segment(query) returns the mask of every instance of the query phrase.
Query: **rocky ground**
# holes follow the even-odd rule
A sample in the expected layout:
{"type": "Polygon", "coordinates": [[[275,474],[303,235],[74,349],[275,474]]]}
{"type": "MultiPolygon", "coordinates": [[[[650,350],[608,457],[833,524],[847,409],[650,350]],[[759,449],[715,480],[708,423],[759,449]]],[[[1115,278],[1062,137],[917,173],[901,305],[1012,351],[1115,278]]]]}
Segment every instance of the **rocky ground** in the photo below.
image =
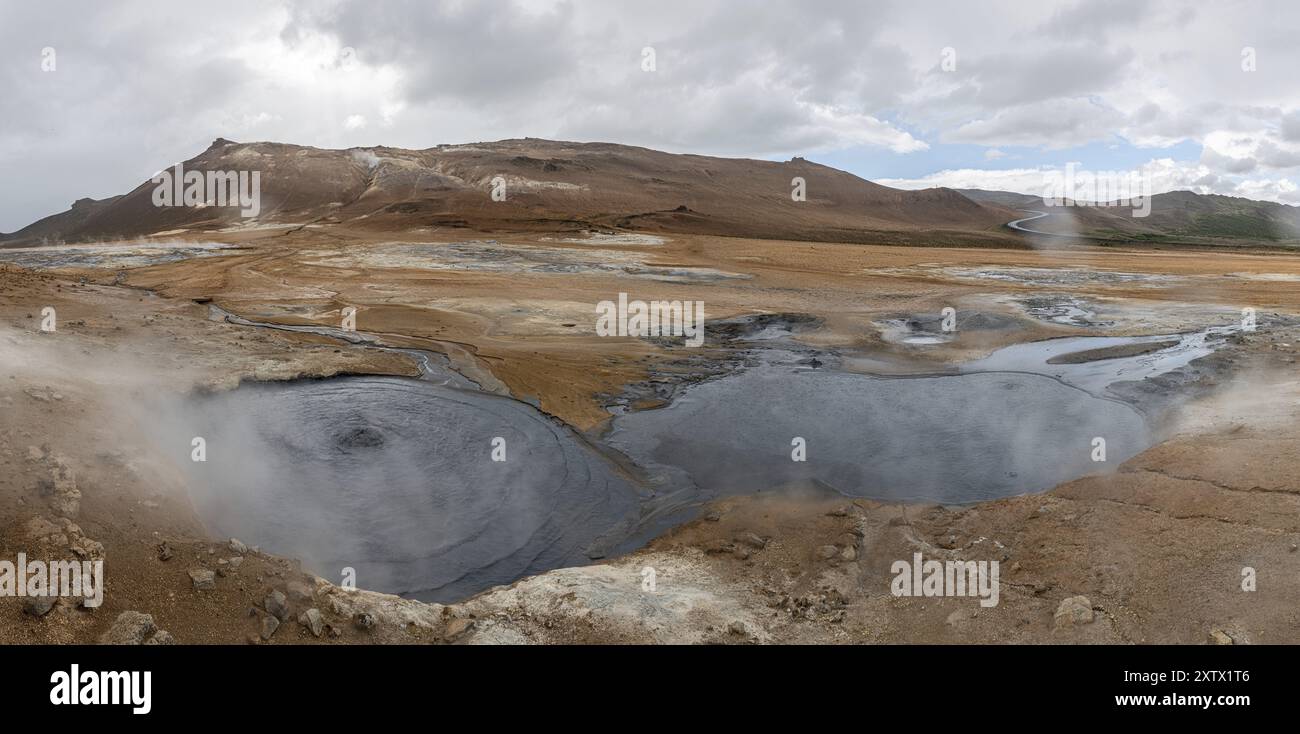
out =
{"type": "MultiPolygon", "coordinates": [[[[414,374],[415,365],[400,355],[340,345],[330,339],[219,324],[195,298],[214,297],[246,316],[316,314],[373,291],[377,276],[334,283],[348,295],[307,293],[308,283],[275,257],[260,253],[222,270],[217,259],[138,271],[126,278],[0,269],[0,559],[28,556],[104,559],[109,583],[101,608],[0,597],[0,642],[260,643],[493,642],[1055,642],[1262,643],[1300,640],[1300,420],[1300,380],[1295,369],[1300,333],[1294,326],[1241,335],[1221,356],[1233,369],[1202,370],[1196,400],[1174,414],[1167,440],[1127,462],[1117,472],[1078,479],[1046,493],[963,507],[885,505],[789,489],[727,499],[633,554],[584,567],[557,569],[446,607],[340,587],[235,539],[208,537],[169,458],[152,455],[140,437],[150,392],[229,388],[242,380],[358,373],[414,374]],[[928,560],[998,560],[1002,579],[999,605],[986,608],[975,598],[895,597],[890,566],[919,552],[928,560]],[[49,304],[58,312],[58,332],[40,333],[41,308],[49,304]],[[1244,569],[1254,569],[1255,591],[1242,590],[1244,569]]],[[[530,307],[574,310],[600,290],[586,285],[545,298],[542,291],[516,285],[504,302],[487,298],[498,275],[469,278],[452,294],[441,279],[432,308],[412,282],[386,280],[384,299],[426,306],[389,306],[377,331],[436,348],[458,343],[517,394],[537,396],[544,407],[584,428],[598,427],[601,402],[636,380],[654,379],[681,357],[653,344],[606,345],[565,336],[528,336],[530,307]]],[[[892,312],[985,298],[971,286],[890,274],[858,279],[825,271],[826,254],[782,249],[777,244],[734,241],[720,263],[715,239],[675,244],[672,257],[697,265],[746,269],[757,277],[718,292],[718,318],[752,309],[812,314],[823,322],[809,346],[881,346],[868,325],[892,312]]],[[[1023,263],[1035,254],[856,247],[856,266],[904,268],[935,260],[1023,263]]],[[[1219,302],[1300,312],[1300,297],[1276,285],[1245,281],[1225,284],[1219,302]]],[[[1116,267],[1157,269],[1193,279],[1225,265],[1137,254],[1115,256],[1116,267]]],[[[993,330],[980,342],[940,347],[941,358],[956,359],[1011,340],[1070,332],[1031,324],[1015,334],[993,330]]],[[[1291,260],[1241,255],[1233,270],[1295,271],[1291,260]]],[[[1192,286],[1150,295],[1133,286],[1108,295],[1176,305],[1192,286]]],[[[1071,254],[1064,259],[1085,264],[1092,255],[1071,254]]]]}

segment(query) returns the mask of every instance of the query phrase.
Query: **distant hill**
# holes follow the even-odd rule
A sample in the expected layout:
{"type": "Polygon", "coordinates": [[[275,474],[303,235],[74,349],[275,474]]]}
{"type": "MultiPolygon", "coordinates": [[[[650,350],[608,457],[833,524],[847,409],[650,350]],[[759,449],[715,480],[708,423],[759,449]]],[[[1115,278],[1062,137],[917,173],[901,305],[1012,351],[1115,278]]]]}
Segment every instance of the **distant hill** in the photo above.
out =
{"type": "Polygon", "coordinates": [[[238,143],[219,138],[203,153],[183,163],[185,171],[261,171],[261,206],[257,217],[245,220],[233,207],[154,206],[154,184],[147,180],[126,194],[99,201],[81,199],[70,208],[0,239],[7,245],[133,237],[177,230],[210,231],[231,227],[282,225],[335,225],[398,232],[420,227],[467,228],[483,231],[557,231],[596,228],[706,234],[778,239],[911,244],[991,244],[1017,247],[1023,239],[1001,226],[1019,214],[996,203],[982,203],[946,187],[905,192],[799,158],[784,162],[672,154],[623,145],[522,139],[411,150],[383,147],[331,150],[279,143],[238,143]],[[496,177],[506,180],[506,201],[493,201],[489,193],[496,177]],[[791,201],[792,178],[806,181],[806,202],[791,201]]]}
{"type": "Polygon", "coordinates": [[[1079,235],[1099,239],[1133,242],[1204,244],[1300,244],[1300,207],[1220,195],[1203,195],[1184,190],[1153,195],[1148,217],[1134,217],[1132,206],[1100,206],[1046,207],[1041,197],[1010,192],[969,189],[960,192],[975,201],[1007,208],[1049,212],[1051,216],[1029,222],[1024,225],[1048,233],[1079,235]]]}

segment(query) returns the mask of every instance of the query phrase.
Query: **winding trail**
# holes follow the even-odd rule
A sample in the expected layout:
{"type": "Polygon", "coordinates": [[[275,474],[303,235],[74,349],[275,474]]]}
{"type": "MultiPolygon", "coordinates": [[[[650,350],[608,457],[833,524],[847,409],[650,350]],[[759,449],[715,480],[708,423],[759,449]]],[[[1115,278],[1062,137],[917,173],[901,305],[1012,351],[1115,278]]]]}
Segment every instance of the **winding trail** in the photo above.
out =
{"type": "Polygon", "coordinates": [[[1032,216],[1019,219],[1006,223],[1007,228],[1030,234],[1066,239],[1100,241],[1105,242],[1114,241],[1108,238],[1074,233],[1068,234],[1042,231],[1023,226],[1023,223],[1042,219],[1052,215],[1050,212],[1022,209],[1020,211],[1032,213],[1032,216]]]}

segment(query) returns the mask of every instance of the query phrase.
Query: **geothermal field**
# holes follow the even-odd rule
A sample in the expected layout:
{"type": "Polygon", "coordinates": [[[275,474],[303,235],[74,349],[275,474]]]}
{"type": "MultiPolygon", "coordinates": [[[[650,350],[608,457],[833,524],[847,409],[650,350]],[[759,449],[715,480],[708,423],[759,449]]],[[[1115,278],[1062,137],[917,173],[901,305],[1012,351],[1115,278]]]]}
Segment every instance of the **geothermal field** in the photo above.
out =
{"type": "Polygon", "coordinates": [[[262,171],[260,216],[251,224],[232,208],[153,208],[154,183],[39,221],[0,242],[0,542],[9,554],[103,560],[107,582],[100,607],[69,599],[0,598],[0,642],[174,641],[184,643],[877,643],[1272,643],[1296,641],[1300,555],[1300,257],[1293,240],[1167,239],[1154,243],[1087,233],[1088,219],[1065,208],[1035,213],[991,192],[896,191],[802,159],[778,162],[671,155],[639,148],[530,139],[422,150],[317,148],[220,140],[184,166],[204,172],[241,161],[262,171]],[[993,564],[963,593],[923,593],[898,563],[993,564]],[[788,196],[792,176],[806,180],[806,202],[788,196]],[[1258,579],[1258,592],[1242,593],[1243,568],[1258,579]]]}

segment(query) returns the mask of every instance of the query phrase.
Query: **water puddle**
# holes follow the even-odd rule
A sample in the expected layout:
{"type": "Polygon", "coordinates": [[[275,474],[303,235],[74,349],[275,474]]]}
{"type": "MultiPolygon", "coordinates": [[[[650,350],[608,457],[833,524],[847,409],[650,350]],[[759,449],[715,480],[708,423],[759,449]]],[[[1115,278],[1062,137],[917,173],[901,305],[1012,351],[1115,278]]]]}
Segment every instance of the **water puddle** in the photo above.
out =
{"type": "Polygon", "coordinates": [[[1149,379],[1185,366],[1194,360],[1212,353],[1226,337],[1239,330],[1239,325],[1213,327],[1194,333],[1127,337],[1071,337],[1012,345],[998,350],[987,357],[960,365],[960,370],[964,373],[1017,371],[1046,376],[1097,395],[1103,395],[1109,386],[1118,382],[1149,379]],[[1147,353],[1109,358],[1099,358],[1073,363],[1067,358],[1080,353],[1103,355],[1109,348],[1120,354],[1135,345],[1150,345],[1163,347],[1147,353]]]}
{"type": "Polygon", "coordinates": [[[306,264],[336,267],[418,268],[440,270],[456,270],[500,273],[609,275],[677,283],[706,283],[724,280],[747,279],[752,276],[701,267],[648,265],[641,254],[620,250],[555,247],[501,243],[493,240],[440,243],[388,243],[345,252],[325,251],[305,252],[306,264]]]}
{"type": "Polygon", "coordinates": [[[240,250],[235,245],[213,242],[176,242],[113,244],[94,244],[0,249],[0,262],[9,262],[28,268],[43,270],[67,268],[105,268],[112,269],[135,268],[174,262],[186,259],[234,254],[240,250]]]}

